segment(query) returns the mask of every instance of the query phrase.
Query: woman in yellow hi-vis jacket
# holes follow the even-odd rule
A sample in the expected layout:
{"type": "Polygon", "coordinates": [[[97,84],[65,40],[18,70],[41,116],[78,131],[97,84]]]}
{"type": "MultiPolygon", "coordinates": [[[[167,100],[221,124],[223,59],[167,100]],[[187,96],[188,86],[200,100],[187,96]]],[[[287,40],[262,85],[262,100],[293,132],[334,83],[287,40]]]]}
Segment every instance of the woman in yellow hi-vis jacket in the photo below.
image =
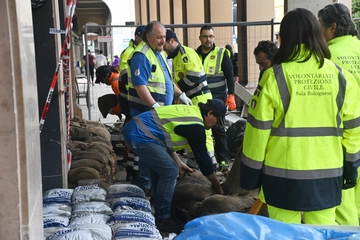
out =
{"type": "Polygon", "coordinates": [[[261,186],[261,194],[267,204],[270,218],[289,223],[301,223],[301,212],[303,212],[306,224],[317,224],[336,225],[335,216],[335,207],[341,203],[341,189],[355,186],[360,155],[360,102],[353,100],[358,98],[360,91],[353,76],[330,61],[330,52],[326,43],[322,36],[320,25],[315,16],[309,10],[298,8],[286,14],[281,22],[280,31],[280,47],[273,60],[273,67],[266,70],[250,102],[248,121],[245,130],[241,163],[241,187],[248,189],[255,189],[261,186]]]}
{"type": "MultiPolygon", "coordinates": [[[[320,24],[322,28],[324,37],[328,44],[331,54],[331,60],[352,74],[360,87],[360,41],[357,37],[358,33],[352,19],[350,12],[346,6],[340,3],[327,5],[319,11],[318,15],[320,24]]],[[[353,225],[358,226],[360,217],[360,192],[359,175],[356,187],[348,189],[342,191],[342,202],[336,209],[336,221],[341,225],[353,225]]]]}

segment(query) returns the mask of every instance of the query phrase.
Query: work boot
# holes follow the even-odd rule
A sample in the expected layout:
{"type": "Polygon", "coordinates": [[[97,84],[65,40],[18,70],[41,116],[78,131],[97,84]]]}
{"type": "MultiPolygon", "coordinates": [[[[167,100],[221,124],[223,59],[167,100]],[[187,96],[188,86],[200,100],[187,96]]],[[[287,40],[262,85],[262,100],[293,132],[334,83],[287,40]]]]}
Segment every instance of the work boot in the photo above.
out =
{"type": "Polygon", "coordinates": [[[183,224],[177,221],[171,217],[170,217],[168,218],[167,218],[158,222],[156,222],[156,226],[159,231],[161,231],[166,232],[179,234],[183,228],[183,224]]]}

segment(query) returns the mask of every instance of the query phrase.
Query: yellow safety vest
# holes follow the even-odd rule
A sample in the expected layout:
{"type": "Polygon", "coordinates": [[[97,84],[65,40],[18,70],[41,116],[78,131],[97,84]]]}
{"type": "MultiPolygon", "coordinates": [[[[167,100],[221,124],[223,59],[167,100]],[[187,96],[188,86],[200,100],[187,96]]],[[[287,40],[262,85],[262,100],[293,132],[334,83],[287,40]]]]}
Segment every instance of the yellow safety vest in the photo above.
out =
{"type": "MultiPolygon", "coordinates": [[[[207,75],[207,78],[208,86],[214,98],[218,98],[219,96],[223,96],[226,91],[227,91],[227,87],[225,77],[221,67],[221,65],[223,58],[224,54],[226,51],[226,49],[222,47],[215,47],[206,57],[204,60],[204,68],[207,75]]],[[[201,55],[199,55],[201,59],[202,59],[201,55]]]]}
{"type": "MultiPolygon", "coordinates": [[[[179,104],[163,107],[159,107],[154,109],[153,118],[157,126],[161,129],[163,134],[165,137],[165,143],[167,148],[172,148],[176,151],[183,149],[188,146],[188,142],[186,138],[175,133],[174,128],[179,125],[184,125],[199,124],[203,126],[203,119],[200,111],[197,106],[191,106],[179,104]]],[[[133,118],[140,128],[149,138],[159,141],[159,139],[152,134],[148,129],[146,125],[142,122],[141,117],[143,116],[139,115],[133,118]]]]}
{"type": "MultiPolygon", "coordinates": [[[[150,74],[147,87],[152,96],[156,102],[163,106],[165,102],[166,88],[166,79],[165,74],[162,69],[162,67],[157,58],[154,52],[149,45],[145,42],[141,42],[135,49],[132,54],[139,53],[144,54],[152,65],[154,70],[150,74]]],[[[141,111],[146,111],[150,109],[140,98],[137,93],[133,86],[131,76],[133,74],[132,71],[136,71],[136,69],[134,69],[128,72],[129,99],[129,103],[131,108],[137,109],[141,111]]],[[[164,62],[166,62],[165,56],[161,55],[164,58],[164,62]]],[[[131,56],[129,60],[131,62],[131,56]]],[[[169,73],[171,72],[168,68],[169,73]]]]}
{"type": "Polygon", "coordinates": [[[179,44],[179,50],[177,54],[173,59],[174,78],[180,89],[191,99],[197,96],[210,92],[207,81],[207,78],[201,61],[195,50],[185,46],[179,44]]]}
{"type": "Polygon", "coordinates": [[[119,68],[121,81],[120,88],[120,96],[125,99],[128,100],[128,84],[127,77],[129,65],[128,64],[128,60],[129,60],[132,53],[135,50],[136,46],[133,41],[132,39],[129,43],[128,47],[120,54],[120,63],[119,68]],[[122,82],[126,77],[126,82],[122,82]]]}

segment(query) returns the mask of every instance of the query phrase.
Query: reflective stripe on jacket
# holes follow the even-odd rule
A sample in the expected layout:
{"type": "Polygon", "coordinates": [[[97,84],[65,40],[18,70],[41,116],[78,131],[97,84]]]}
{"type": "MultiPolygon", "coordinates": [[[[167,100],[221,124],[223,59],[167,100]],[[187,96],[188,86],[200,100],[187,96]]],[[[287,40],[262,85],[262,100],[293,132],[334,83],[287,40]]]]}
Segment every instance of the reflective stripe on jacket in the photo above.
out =
{"type": "Polygon", "coordinates": [[[185,92],[187,96],[191,99],[194,97],[211,92],[208,86],[207,79],[202,63],[199,57],[196,52],[192,49],[188,47],[180,45],[180,48],[177,55],[173,58],[174,78],[182,92],[185,92]]]}
{"type": "MultiPolygon", "coordinates": [[[[146,57],[153,66],[154,71],[150,72],[150,77],[148,80],[147,88],[148,88],[150,93],[156,102],[163,106],[165,101],[166,89],[166,80],[165,75],[162,69],[162,67],[153,51],[149,45],[145,42],[141,42],[135,49],[132,54],[134,54],[138,52],[145,55],[146,57]]],[[[128,73],[129,99],[130,108],[137,109],[141,111],[146,111],[150,109],[140,98],[137,93],[132,83],[131,77],[131,73],[129,70],[128,73]]],[[[163,56],[165,62],[167,61],[163,56]]],[[[171,72],[170,70],[167,71],[171,72]]]]}
{"type": "Polygon", "coordinates": [[[354,176],[360,159],[360,109],[357,99],[360,93],[355,80],[347,71],[341,72],[341,68],[337,68],[334,63],[326,59],[323,67],[319,69],[317,59],[313,55],[309,60],[300,63],[295,61],[283,63],[266,70],[250,102],[248,122],[245,130],[241,170],[241,187],[248,189],[254,189],[261,186],[265,196],[265,201],[270,205],[280,208],[298,211],[311,211],[329,208],[340,204],[343,176],[354,176]]]}
{"type": "MultiPolygon", "coordinates": [[[[200,111],[197,106],[191,106],[176,104],[178,105],[174,105],[163,107],[155,108],[152,114],[154,120],[157,126],[161,129],[162,133],[165,138],[164,142],[162,144],[168,148],[173,149],[176,151],[183,149],[188,145],[187,139],[179,135],[174,132],[174,128],[179,125],[184,125],[199,124],[203,126],[203,119],[200,111]]],[[[145,134],[148,137],[159,142],[161,138],[152,134],[144,123],[142,122],[141,118],[141,114],[138,116],[134,117],[135,122],[137,123],[140,128],[145,134]]]]}
{"type": "Polygon", "coordinates": [[[123,51],[120,56],[120,63],[119,67],[120,75],[120,97],[124,98],[124,99],[128,100],[128,74],[127,76],[129,66],[128,64],[128,60],[129,60],[131,55],[135,49],[136,45],[135,47],[134,43],[132,39],[129,43],[128,47],[124,50],[123,51]]]}
{"type": "MultiPolygon", "coordinates": [[[[214,98],[218,98],[218,96],[222,96],[227,93],[226,80],[224,74],[222,70],[221,65],[225,51],[225,48],[219,47],[215,47],[206,57],[204,60],[204,67],[207,77],[208,86],[214,98]]],[[[199,54],[200,58],[202,57],[199,54]]]]}

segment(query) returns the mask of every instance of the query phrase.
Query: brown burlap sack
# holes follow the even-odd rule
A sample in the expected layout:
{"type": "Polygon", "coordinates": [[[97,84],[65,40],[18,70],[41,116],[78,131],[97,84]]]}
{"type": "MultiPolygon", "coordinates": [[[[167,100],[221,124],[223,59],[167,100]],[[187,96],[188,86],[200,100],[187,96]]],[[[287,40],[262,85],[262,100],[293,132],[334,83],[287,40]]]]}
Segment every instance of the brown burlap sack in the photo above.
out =
{"type": "Polygon", "coordinates": [[[97,126],[95,127],[101,127],[106,128],[105,125],[97,121],[88,120],[81,118],[77,117],[75,117],[71,119],[71,125],[72,125],[80,127],[85,127],[85,128],[97,126]]]}
{"type": "Polygon", "coordinates": [[[90,139],[90,135],[86,128],[74,126],[71,126],[70,129],[70,138],[73,140],[85,141],[90,139]]]}
{"type": "Polygon", "coordinates": [[[69,141],[69,148],[72,153],[78,151],[80,151],[88,149],[88,143],[86,142],[74,140],[70,140],[72,141],[69,141]]]}
{"type": "Polygon", "coordinates": [[[79,168],[70,169],[68,175],[68,179],[71,184],[77,184],[79,180],[88,179],[101,179],[100,176],[99,172],[95,169],[90,167],[77,167],[79,168]]]}
{"type": "Polygon", "coordinates": [[[175,190],[173,199],[176,199],[177,202],[181,202],[185,201],[190,200],[198,202],[201,202],[208,197],[214,194],[215,194],[215,192],[212,188],[211,183],[200,171],[195,171],[191,173],[179,179],[178,179],[175,190]]]}
{"type": "Polygon", "coordinates": [[[111,141],[108,140],[104,138],[97,136],[90,136],[92,137],[88,140],[91,142],[101,142],[110,146],[111,148],[112,146],[112,145],[111,141]]]}
{"type": "Polygon", "coordinates": [[[99,172],[101,173],[106,166],[105,164],[101,163],[98,161],[91,159],[78,159],[80,160],[75,160],[71,162],[71,169],[73,169],[81,167],[90,167],[95,169],[99,172]]]}
{"type": "Polygon", "coordinates": [[[97,161],[101,163],[106,165],[110,164],[110,161],[108,157],[103,153],[99,151],[95,150],[85,150],[81,151],[76,151],[72,153],[72,158],[73,160],[88,159],[92,159],[97,161]]]}
{"type": "Polygon", "coordinates": [[[88,149],[98,150],[104,153],[105,154],[113,154],[114,152],[113,147],[101,141],[88,141],[88,149]]]}
{"type": "Polygon", "coordinates": [[[89,126],[88,128],[87,126],[87,131],[90,132],[91,135],[99,136],[104,138],[109,141],[111,140],[111,135],[109,131],[108,131],[106,127],[93,126],[89,126]]]}
{"type": "Polygon", "coordinates": [[[229,196],[216,194],[207,198],[203,201],[195,204],[188,210],[188,214],[194,218],[207,215],[231,212],[244,212],[242,213],[248,212],[254,203],[255,202],[255,198],[239,196],[229,196]]]}

